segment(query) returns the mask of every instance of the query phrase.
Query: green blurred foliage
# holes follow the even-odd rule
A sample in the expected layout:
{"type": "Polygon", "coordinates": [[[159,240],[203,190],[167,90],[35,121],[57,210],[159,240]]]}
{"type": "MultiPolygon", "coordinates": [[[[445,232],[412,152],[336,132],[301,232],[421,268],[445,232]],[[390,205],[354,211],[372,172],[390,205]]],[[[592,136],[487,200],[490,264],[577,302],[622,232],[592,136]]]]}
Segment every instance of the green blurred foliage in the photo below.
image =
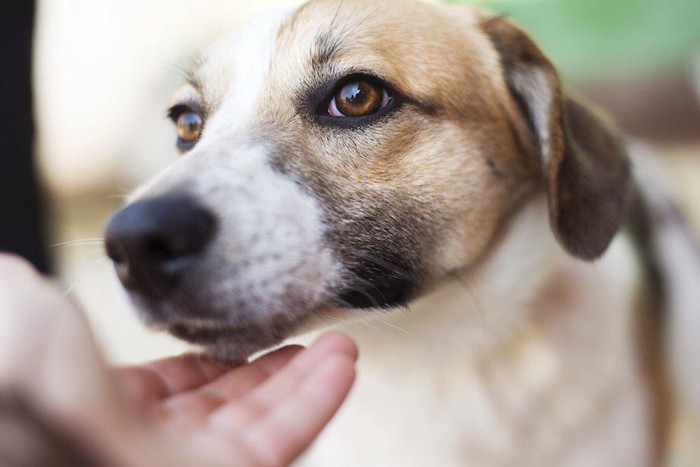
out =
{"type": "Polygon", "coordinates": [[[476,0],[447,0],[447,3],[476,3],[497,12],[506,14],[532,34],[559,66],[564,76],[577,81],[598,80],[611,77],[626,77],[637,74],[654,74],[668,72],[688,66],[691,56],[700,51],[700,0],[476,0]]]}

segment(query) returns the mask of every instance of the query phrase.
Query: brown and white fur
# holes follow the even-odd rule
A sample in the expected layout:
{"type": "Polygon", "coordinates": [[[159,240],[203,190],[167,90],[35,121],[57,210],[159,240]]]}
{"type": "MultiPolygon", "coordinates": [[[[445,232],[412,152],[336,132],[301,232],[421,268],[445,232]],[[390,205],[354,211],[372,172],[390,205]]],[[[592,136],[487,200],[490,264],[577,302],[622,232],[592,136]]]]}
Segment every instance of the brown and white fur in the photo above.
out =
{"type": "MultiPolygon", "coordinates": [[[[509,21],[474,8],[424,4],[408,1],[314,0],[298,8],[260,16],[208,51],[172,103],[198,109],[206,121],[200,140],[174,164],[136,192],[129,206],[173,195],[193,200],[210,214],[215,226],[208,244],[178,272],[177,287],[149,295],[141,292],[119,254],[121,232],[107,231],[108,246],[144,319],[225,358],[241,358],[304,332],[330,325],[343,327],[357,339],[361,350],[359,378],[349,401],[303,462],[313,465],[642,466],[658,464],[663,454],[669,401],[657,321],[661,284],[654,240],[638,233],[653,226],[621,137],[592,110],[565,96],[553,65],[528,36],[509,21]],[[346,126],[323,115],[323,105],[339,81],[358,73],[374,77],[390,87],[393,108],[373,120],[346,126]]],[[[679,307],[687,307],[692,290],[679,307]]]]}

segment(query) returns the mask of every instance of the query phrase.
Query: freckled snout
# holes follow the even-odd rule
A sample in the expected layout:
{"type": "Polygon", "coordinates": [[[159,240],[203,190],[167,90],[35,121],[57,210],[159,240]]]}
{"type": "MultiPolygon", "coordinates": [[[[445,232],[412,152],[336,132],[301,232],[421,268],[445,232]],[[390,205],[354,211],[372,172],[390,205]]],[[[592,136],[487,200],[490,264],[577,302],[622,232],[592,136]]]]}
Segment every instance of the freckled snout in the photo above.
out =
{"type": "Polygon", "coordinates": [[[177,287],[182,277],[192,266],[214,237],[217,222],[213,214],[190,198],[180,195],[169,195],[138,201],[129,205],[116,214],[109,223],[106,229],[105,241],[107,253],[114,263],[119,279],[126,288],[147,298],[162,298],[177,287]]]}

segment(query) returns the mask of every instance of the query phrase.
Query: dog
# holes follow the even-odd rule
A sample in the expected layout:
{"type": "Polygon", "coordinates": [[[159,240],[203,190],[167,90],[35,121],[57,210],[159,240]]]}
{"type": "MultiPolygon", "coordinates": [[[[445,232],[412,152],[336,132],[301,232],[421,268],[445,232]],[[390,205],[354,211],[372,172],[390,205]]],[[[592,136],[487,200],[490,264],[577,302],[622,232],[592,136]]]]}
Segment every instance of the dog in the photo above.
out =
{"type": "Polygon", "coordinates": [[[474,7],[426,4],[413,1],[313,0],[302,6],[258,16],[206,52],[174,97],[168,114],[177,127],[181,158],[136,191],[106,229],[106,247],[119,278],[147,325],[165,330],[222,359],[240,360],[298,335],[327,326],[341,327],[353,335],[361,348],[359,379],[348,403],[302,462],[309,465],[642,466],[661,464],[669,437],[672,391],[663,323],[673,310],[691,310],[700,276],[674,274],[674,260],[689,264],[695,247],[689,236],[672,258],[663,254],[664,231],[687,232],[667,195],[636,177],[627,140],[599,112],[564,93],[555,67],[527,34],[505,18],[474,7]],[[691,291],[674,302],[672,284],[691,291]]]}

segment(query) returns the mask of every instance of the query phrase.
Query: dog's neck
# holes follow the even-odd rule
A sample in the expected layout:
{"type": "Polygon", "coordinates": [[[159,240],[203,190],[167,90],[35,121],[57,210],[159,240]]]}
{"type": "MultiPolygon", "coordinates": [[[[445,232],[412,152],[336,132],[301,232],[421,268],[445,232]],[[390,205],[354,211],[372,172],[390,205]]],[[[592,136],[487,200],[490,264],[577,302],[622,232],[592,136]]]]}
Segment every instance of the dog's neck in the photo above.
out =
{"type": "MultiPolygon", "coordinates": [[[[463,465],[543,465],[545,459],[556,459],[566,448],[578,454],[562,460],[561,465],[603,465],[647,465],[651,449],[634,450],[633,461],[623,455],[620,463],[605,456],[619,451],[619,446],[650,438],[645,423],[620,431],[614,427],[646,412],[645,377],[634,341],[636,329],[634,315],[638,310],[640,267],[627,234],[619,235],[603,258],[593,264],[578,260],[565,253],[549,231],[546,203],[542,200],[531,202],[517,214],[504,235],[480,265],[449,280],[403,310],[398,310],[343,329],[352,334],[360,346],[359,376],[344,418],[332,426],[344,443],[355,432],[365,432],[375,426],[390,423],[391,440],[384,430],[381,439],[404,454],[401,465],[447,465],[455,460],[439,458],[451,449],[444,446],[469,446],[463,465]],[[406,448],[406,439],[411,439],[414,420],[420,420],[424,431],[434,436],[433,441],[414,439],[418,446],[434,446],[434,450],[406,448]],[[527,453],[515,448],[514,438],[531,446],[527,453]],[[571,430],[582,426],[591,428],[585,435],[571,430]],[[353,410],[357,407],[373,407],[374,412],[353,410]]],[[[383,448],[384,444],[368,446],[368,452],[383,448]]]]}

